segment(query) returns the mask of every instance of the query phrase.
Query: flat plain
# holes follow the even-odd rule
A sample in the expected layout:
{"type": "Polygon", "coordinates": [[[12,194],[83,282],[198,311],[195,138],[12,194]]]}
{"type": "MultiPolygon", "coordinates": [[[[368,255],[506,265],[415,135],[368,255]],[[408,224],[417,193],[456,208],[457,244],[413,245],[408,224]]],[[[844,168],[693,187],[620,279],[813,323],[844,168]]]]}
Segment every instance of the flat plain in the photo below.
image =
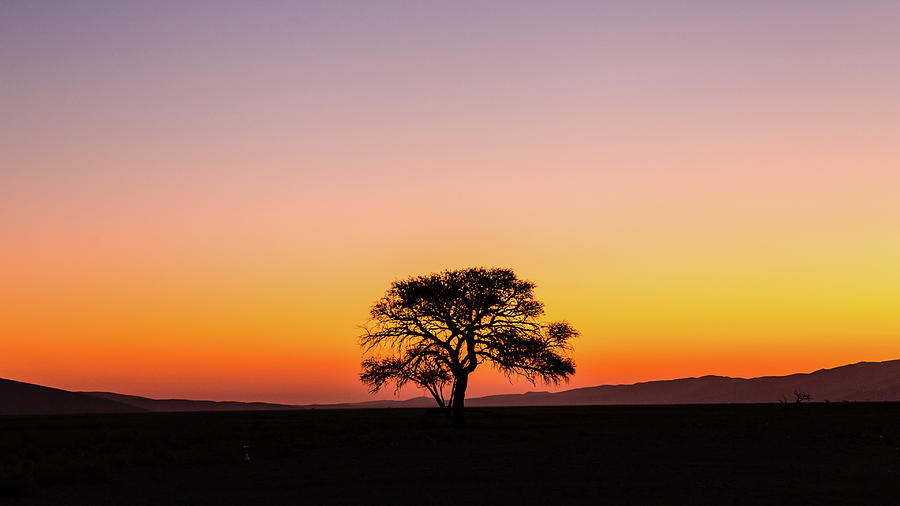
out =
{"type": "Polygon", "coordinates": [[[466,429],[452,429],[441,412],[420,409],[165,413],[0,417],[0,502],[13,505],[64,504],[559,504],[893,504],[900,495],[900,403],[809,403],[801,404],[594,406],[471,409],[466,429]]]}

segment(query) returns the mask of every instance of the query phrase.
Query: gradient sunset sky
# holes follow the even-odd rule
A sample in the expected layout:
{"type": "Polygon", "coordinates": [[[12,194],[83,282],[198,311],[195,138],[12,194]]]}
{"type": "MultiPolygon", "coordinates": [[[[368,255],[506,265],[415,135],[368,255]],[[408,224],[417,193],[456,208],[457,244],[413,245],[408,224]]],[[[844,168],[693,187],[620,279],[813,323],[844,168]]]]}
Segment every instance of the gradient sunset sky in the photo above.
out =
{"type": "MultiPolygon", "coordinates": [[[[504,266],[535,282],[550,318],[570,320],[583,334],[575,343],[576,374],[568,387],[703,375],[760,376],[900,357],[900,1],[613,2],[236,2],[4,1],[0,6],[0,377],[66,388],[153,396],[296,402],[359,401],[373,399],[357,378],[361,353],[356,340],[370,305],[398,278],[465,266],[504,266]]],[[[481,367],[470,381],[470,395],[547,389],[503,378],[481,367]]]]}

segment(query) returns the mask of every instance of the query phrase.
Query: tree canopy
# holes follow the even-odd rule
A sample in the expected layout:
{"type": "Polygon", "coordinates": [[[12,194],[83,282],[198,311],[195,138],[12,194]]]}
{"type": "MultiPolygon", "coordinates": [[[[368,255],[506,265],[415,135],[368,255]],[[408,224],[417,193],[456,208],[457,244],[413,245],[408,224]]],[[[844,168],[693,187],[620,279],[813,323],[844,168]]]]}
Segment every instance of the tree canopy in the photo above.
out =
{"type": "Polygon", "coordinates": [[[520,376],[533,383],[537,381],[555,384],[568,379],[575,371],[570,341],[579,334],[567,321],[543,323],[544,305],[534,298],[535,283],[518,278],[512,269],[476,267],[417,276],[394,282],[385,294],[370,308],[370,319],[359,339],[367,358],[363,361],[360,379],[377,391],[392,381],[398,389],[410,381],[426,389],[442,404],[444,386],[451,384],[451,404],[456,424],[463,424],[465,394],[469,375],[483,362],[509,376],[520,376]]]}

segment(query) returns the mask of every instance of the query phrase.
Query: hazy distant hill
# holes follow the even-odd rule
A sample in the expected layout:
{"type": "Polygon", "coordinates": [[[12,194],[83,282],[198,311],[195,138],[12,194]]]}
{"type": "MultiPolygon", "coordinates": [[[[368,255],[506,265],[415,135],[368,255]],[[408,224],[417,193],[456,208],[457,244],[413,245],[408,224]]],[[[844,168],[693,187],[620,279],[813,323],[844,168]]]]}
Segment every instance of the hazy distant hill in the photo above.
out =
{"type": "Polygon", "coordinates": [[[217,401],[177,399],[155,399],[137,396],[106,392],[79,392],[87,395],[110,400],[137,407],[149,411],[173,412],[190,411],[220,411],[271,410],[296,409],[300,406],[259,402],[217,401]]]}
{"type": "Polygon", "coordinates": [[[611,385],[574,389],[555,393],[537,392],[515,395],[495,395],[467,400],[467,406],[510,406],[632,404],[746,403],[777,402],[783,395],[793,401],[793,391],[798,390],[810,393],[815,401],[900,401],[900,360],[884,362],[865,362],[828,369],[819,370],[812,373],[763,377],[748,379],[716,376],[645,382],[628,385],[611,385]]]}
{"type": "Polygon", "coordinates": [[[128,413],[147,411],[139,407],[89,395],[0,378],[0,414],[10,415],[29,414],[73,414],[96,413],[128,413]]]}
{"type": "MultiPolygon", "coordinates": [[[[794,390],[810,393],[815,401],[900,401],[900,360],[882,362],[865,362],[807,373],[746,379],[718,376],[655,381],[624,385],[608,385],[567,390],[555,393],[541,392],[496,395],[467,399],[465,405],[474,407],[503,406],[602,405],[627,404],[697,404],[720,403],[763,403],[778,402],[783,395],[792,402],[794,390]]],[[[402,401],[383,401],[325,406],[343,408],[434,406],[434,402],[429,398],[421,397],[402,401]]]]}
{"type": "Polygon", "coordinates": [[[432,397],[421,396],[404,400],[378,400],[350,403],[322,404],[305,405],[301,407],[312,409],[368,409],[391,408],[428,408],[437,406],[432,397]]]}
{"type": "MultiPolygon", "coordinates": [[[[783,396],[793,401],[793,391],[798,390],[810,393],[815,401],[900,401],[900,359],[886,362],[864,362],[802,374],[762,377],[749,379],[715,376],[644,382],[628,385],[609,385],[574,389],[554,393],[544,392],[498,395],[467,399],[466,406],[542,406],[565,405],[642,404],[775,403],[783,396]]],[[[297,406],[257,402],[199,401],[180,399],[157,400],[143,397],[104,392],[72,392],[14,381],[0,379],[0,414],[109,413],[156,411],[228,411],[306,409],[343,409],[429,407],[435,405],[430,398],[420,397],[400,401],[382,400],[355,403],[327,404],[297,406]]]]}

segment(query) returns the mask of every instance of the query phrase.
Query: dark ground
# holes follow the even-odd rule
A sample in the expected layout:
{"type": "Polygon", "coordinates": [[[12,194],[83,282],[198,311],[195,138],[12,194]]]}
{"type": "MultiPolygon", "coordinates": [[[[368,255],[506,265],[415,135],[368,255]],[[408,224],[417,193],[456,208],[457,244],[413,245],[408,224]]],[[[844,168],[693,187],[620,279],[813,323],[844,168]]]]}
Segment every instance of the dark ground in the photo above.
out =
{"type": "Polygon", "coordinates": [[[0,417],[0,504],[212,504],[680,504],[896,504],[900,495],[900,404],[833,403],[800,405],[614,406],[519,408],[478,408],[468,413],[469,426],[462,430],[451,429],[441,414],[419,409],[273,412],[165,413],[24,417],[0,417]]]}

